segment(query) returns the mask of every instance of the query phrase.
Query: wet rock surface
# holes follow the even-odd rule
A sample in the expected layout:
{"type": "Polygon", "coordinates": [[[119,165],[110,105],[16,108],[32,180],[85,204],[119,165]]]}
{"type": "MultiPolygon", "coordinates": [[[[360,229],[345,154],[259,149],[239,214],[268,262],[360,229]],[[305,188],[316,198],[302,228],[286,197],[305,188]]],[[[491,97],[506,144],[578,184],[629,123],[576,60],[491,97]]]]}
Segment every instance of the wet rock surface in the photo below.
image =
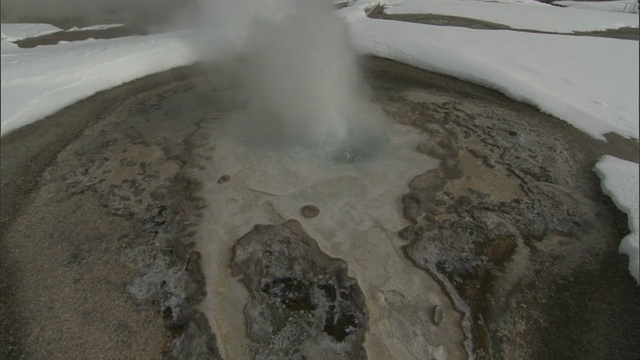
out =
{"type": "Polygon", "coordinates": [[[402,198],[403,214],[412,224],[399,233],[407,242],[405,253],[415,264],[436,276],[458,301],[460,311],[465,311],[476,358],[618,358],[632,359],[640,350],[638,343],[628,340],[640,336],[640,312],[633,304],[640,301],[640,290],[626,271],[625,257],[617,255],[617,245],[627,232],[626,219],[600,191],[599,181],[591,170],[600,156],[608,152],[636,161],[637,142],[626,151],[588,138],[559,121],[549,118],[526,106],[501,106],[503,101],[486,90],[469,97],[450,92],[451,83],[439,85],[437,76],[431,78],[430,88],[405,83],[397,86],[381,85],[384,102],[391,98],[393,102],[383,106],[392,117],[423,129],[430,138],[439,140],[419,147],[419,151],[443,159],[439,168],[418,176],[409,184],[410,192],[402,198]],[[619,334],[606,337],[607,332],[619,334]]]}
{"type": "Polygon", "coordinates": [[[232,264],[233,275],[243,275],[242,281],[250,292],[250,300],[244,312],[249,337],[258,345],[254,359],[363,359],[367,357],[362,345],[367,327],[367,314],[364,302],[364,295],[355,280],[347,275],[347,265],[343,260],[332,258],[322,252],[315,241],[303,231],[299,222],[291,220],[279,225],[258,225],[249,233],[241,238],[235,246],[232,264]]]}

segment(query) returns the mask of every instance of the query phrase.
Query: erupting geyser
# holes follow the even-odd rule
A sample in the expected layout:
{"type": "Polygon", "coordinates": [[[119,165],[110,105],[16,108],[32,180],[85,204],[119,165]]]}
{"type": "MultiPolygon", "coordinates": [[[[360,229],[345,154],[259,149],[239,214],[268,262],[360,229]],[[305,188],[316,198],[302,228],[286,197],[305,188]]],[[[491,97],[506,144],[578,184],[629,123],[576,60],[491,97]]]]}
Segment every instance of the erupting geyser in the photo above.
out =
{"type": "Polygon", "coordinates": [[[300,358],[313,354],[314,359],[363,359],[418,358],[430,354],[460,354],[463,334],[458,325],[461,319],[437,283],[403,256],[398,231],[407,225],[396,203],[418,170],[435,168],[438,162],[414,150],[424,137],[421,130],[388,121],[382,111],[369,102],[346,27],[333,12],[332,3],[319,0],[284,0],[264,1],[234,0],[212,5],[214,18],[207,32],[214,60],[223,60],[229,70],[211,77],[216,88],[228,91],[213,91],[210,100],[223,104],[214,121],[201,123],[211,135],[211,161],[204,166],[202,178],[223,180],[203,182],[202,192],[207,205],[197,242],[208,294],[199,307],[208,317],[223,359],[267,359],[300,358]],[[427,324],[433,304],[441,306],[447,314],[438,328],[427,324]],[[302,235],[286,230],[293,223],[302,235]],[[231,112],[226,99],[235,99],[231,112]]]}
{"type": "MultiPolygon", "coordinates": [[[[217,6],[222,10],[230,10],[231,17],[240,21],[221,20],[220,25],[210,24],[214,41],[221,41],[224,49],[241,47],[235,67],[245,92],[247,107],[232,127],[248,140],[263,145],[301,148],[350,161],[367,156],[380,142],[379,125],[384,117],[366,98],[366,90],[360,79],[356,56],[349,43],[349,37],[346,26],[334,13],[331,2],[308,0],[289,1],[284,0],[265,3],[256,3],[224,1],[217,6]]],[[[214,20],[225,17],[223,13],[217,13],[214,20]]]]}

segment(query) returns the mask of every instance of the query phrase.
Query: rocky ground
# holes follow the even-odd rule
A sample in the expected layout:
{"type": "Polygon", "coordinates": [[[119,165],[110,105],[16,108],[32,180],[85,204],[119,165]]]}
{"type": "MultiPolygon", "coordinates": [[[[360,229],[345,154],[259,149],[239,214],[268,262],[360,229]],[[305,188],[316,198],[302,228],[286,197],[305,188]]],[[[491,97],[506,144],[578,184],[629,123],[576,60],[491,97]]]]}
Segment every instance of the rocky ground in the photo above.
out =
{"type": "MultiPolygon", "coordinates": [[[[151,76],[96,95],[35,124],[1,138],[2,190],[0,256],[0,355],[7,359],[138,358],[219,359],[215,335],[196,305],[206,296],[200,258],[192,239],[204,220],[199,168],[216,157],[205,125],[238,103],[229,84],[221,84],[211,72],[194,67],[151,76]]],[[[425,141],[415,150],[442,160],[439,168],[422,173],[407,185],[406,194],[398,203],[408,225],[398,234],[406,241],[405,254],[416,266],[436,278],[456,306],[466,337],[466,348],[474,357],[500,359],[527,358],[634,359],[639,352],[640,289],[626,271],[626,258],[617,254],[617,243],[627,233],[626,218],[600,190],[599,181],[591,169],[601,155],[608,154],[638,162],[638,142],[610,135],[607,143],[591,139],[564,123],[486,89],[382,59],[363,59],[374,100],[392,119],[424,130],[425,141]]],[[[245,286],[252,296],[244,311],[248,334],[259,350],[254,358],[363,358],[368,316],[358,279],[347,275],[349,263],[327,256],[299,224],[282,219],[283,225],[258,227],[238,240],[229,263],[235,274],[243,274],[245,286]],[[330,338],[336,345],[319,355],[313,351],[318,338],[330,338]],[[300,247],[285,251],[294,238],[300,247]]],[[[452,315],[434,306],[429,321],[437,325],[452,315]]],[[[223,177],[209,181],[234,181],[223,177]]]]}
{"type": "Polygon", "coordinates": [[[2,139],[2,239],[0,246],[2,274],[2,358],[58,359],[103,358],[211,358],[215,353],[213,337],[203,316],[191,307],[205,296],[198,255],[188,243],[192,229],[197,226],[203,204],[196,196],[198,186],[185,172],[194,161],[190,154],[193,148],[206,144],[206,139],[197,139],[199,114],[192,114],[181,121],[175,116],[185,109],[177,107],[174,113],[150,120],[144,113],[160,99],[188,92],[195,70],[173,70],[102,93],[59,112],[44,121],[21,129],[2,139]]]}
{"type": "Polygon", "coordinates": [[[410,192],[402,198],[404,217],[412,223],[399,234],[407,241],[406,254],[414,263],[440,279],[445,287],[453,286],[452,296],[459,296],[460,310],[466,313],[477,358],[634,358],[639,350],[637,342],[623,340],[639,336],[640,313],[635,306],[640,290],[627,273],[624,257],[617,254],[618,240],[628,232],[626,219],[599,190],[599,181],[591,170],[599,157],[607,153],[638,162],[638,143],[610,136],[608,143],[593,140],[567,125],[524,105],[516,104],[489,91],[416,70],[411,75],[405,66],[377,60],[371,68],[393,76],[381,87],[395,95],[381,98],[384,110],[399,121],[423,128],[429,137],[417,150],[442,159],[440,168],[418,176],[409,184],[410,192]],[[393,75],[430,85],[394,85],[393,75]]]}

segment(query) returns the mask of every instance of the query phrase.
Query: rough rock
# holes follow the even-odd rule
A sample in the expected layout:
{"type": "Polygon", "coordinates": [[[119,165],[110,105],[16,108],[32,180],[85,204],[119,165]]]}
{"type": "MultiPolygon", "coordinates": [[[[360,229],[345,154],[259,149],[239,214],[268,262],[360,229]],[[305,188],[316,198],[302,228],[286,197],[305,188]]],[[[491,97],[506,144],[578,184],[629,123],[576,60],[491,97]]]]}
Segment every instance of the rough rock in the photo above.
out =
{"type": "Polygon", "coordinates": [[[302,230],[300,223],[290,220],[280,225],[256,225],[253,230],[241,238],[234,247],[232,270],[233,275],[243,275],[242,281],[250,292],[251,299],[244,311],[248,335],[259,347],[254,359],[366,359],[366,353],[362,345],[367,327],[367,314],[362,291],[355,280],[347,275],[347,265],[343,260],[332,258],[322,252],[315,241],[302,230]]]}

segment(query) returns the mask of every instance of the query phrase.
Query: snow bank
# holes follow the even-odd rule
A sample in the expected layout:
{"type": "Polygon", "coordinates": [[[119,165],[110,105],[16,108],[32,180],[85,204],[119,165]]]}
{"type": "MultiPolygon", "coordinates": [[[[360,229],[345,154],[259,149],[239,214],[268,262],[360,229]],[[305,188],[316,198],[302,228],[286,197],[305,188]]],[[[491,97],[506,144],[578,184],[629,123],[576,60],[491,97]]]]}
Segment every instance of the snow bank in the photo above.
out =
{"type": "Polygon", "coordinates": [[[638,189],[640,168],[638,164],[609,156],[603,156],[595,166],[594,171],[600,177],[602,189],[604,193],[611,197],[614,202],[619,209],[627,214],[628,218],[628,225],[631,232],[621,242],[619,248],[619,252],[629,256],[629,270],[631,275],[640,283],[639,243],[640,221],[639,202],[640,202],[638,189]]]}
{"type": "Polygon", "coordinates": [[[6,24],[0,24],[1,32],[1,39],[4,41],[12,42],[34,37],[41,36],[62,31],[60,28],[49,24],[6,24]]]}
{"type": "Polygon", "coordinates": [[[434,26],[396,21],[378,20],[366,18],[361,8],[346,8],[338,11],[349,23],[353,41],[359,52],[391,59],[431,71],[447,74],[497,90],[516,100],[534,105],[543,111],[561,119],[596,138],[604,139],[603,135],[612,132],[638,139],[639,93],[638,88],[639,78],[638,63],[639,43],[635,41],[563,35],[550,35],[497,30],[489,31],[452,27],[434,26]]]}
{"type": "Polygon", "coordinates": [[[480,1],[456,1],[394,0],[385,11],[388,14],[436,14],[472,18],[506,25],[512,28],[563,33],[569,33],[577,31],[588,31],[614,29],[625,27],[639,28],[639,19],[637,15],[631,14],[595,11],[573,8],[565,8],[548,5],[531,6],[520,4],[499,3],[480,1]]]}
{"type": "Polygon", "coordinates": [[[47,46],[41,46],[31,49],[22,49],[6,42],[2,42],[1,74],[1,130],[0,134],[4,135],[10,131],[38,120],[95,93],[147,75],[194,63],[197,59],[187,41],[179,34],[162,34],[158,35],[141,36],[104,40],[91,40],[47,46]]]}

